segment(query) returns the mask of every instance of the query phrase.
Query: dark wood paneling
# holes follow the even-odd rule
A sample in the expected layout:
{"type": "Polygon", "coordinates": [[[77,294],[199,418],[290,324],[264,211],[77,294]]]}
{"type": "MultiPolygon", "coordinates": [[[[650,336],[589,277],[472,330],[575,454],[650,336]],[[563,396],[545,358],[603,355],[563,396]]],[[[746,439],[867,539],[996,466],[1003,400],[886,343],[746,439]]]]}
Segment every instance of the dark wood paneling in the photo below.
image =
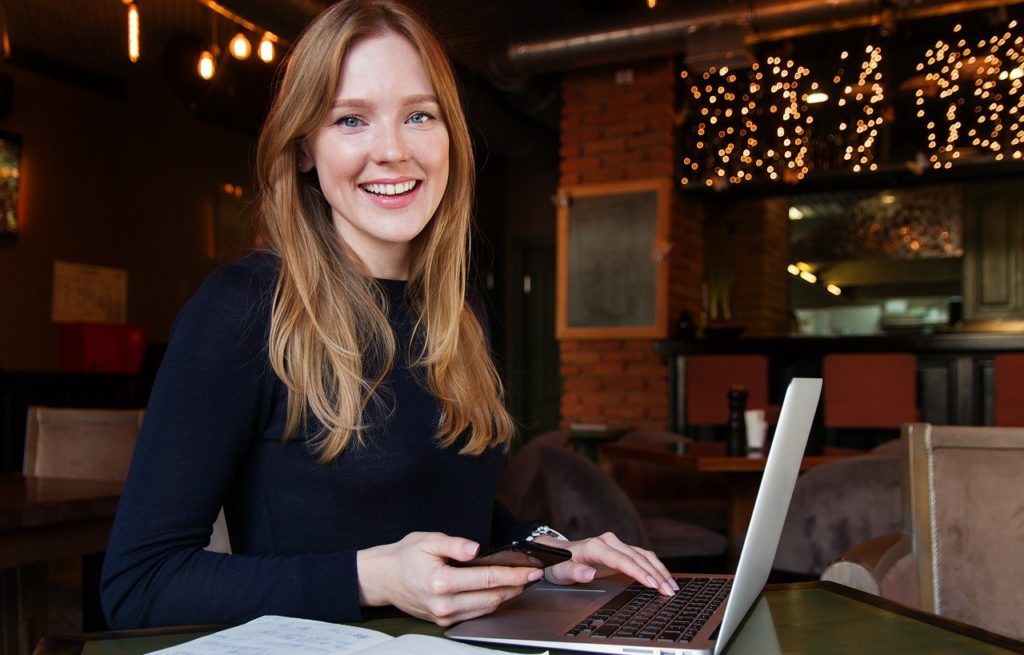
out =
{"type": "Polygon", "coordinates": [[[1003,319],[1024,317],[1024,285],[1020,279],[1024,268],[1024,207],[1019,203],[1019,185],[1002,182],[967,187],[964,202],[965,244],[964,271],[964,292],[965,318],[969,320],[1003,319]]]}

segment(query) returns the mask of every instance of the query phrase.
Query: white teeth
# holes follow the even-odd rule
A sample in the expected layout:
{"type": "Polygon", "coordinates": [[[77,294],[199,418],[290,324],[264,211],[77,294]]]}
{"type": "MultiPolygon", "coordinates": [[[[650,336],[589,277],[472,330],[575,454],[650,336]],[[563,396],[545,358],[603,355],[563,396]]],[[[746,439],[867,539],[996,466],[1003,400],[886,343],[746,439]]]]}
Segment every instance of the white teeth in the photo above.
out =
{"type": "Polygon", "coordinates": [[[416,185],[416,181],[408,181],[395,184],[383,184],[373,183],[361,185],[363,189],[371,193],[379,195],[392,196],[399,195],[411,191],[416,185]]]}

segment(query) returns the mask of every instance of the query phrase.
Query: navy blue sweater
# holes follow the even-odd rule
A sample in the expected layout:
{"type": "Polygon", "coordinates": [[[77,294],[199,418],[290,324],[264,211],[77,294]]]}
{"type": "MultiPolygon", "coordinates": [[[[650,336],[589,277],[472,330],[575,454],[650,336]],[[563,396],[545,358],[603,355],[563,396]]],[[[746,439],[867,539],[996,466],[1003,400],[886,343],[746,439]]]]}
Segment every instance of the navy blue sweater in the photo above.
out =
{"type": "Polygon", "coordinates": [[[364,445],[352,445],[332,464],[319,464],[305,433],[284,441],[287,390],[270,366],[267,349],[271,301],[279,265],[276,256],[264,250],[216,271],[180,312],[156,381],[115,521],[103,569],[102,602],[112,628],[242,622],[267,613],[333,621],[360,620],[356,550],[397,541],[412,531],[438,531],[487,544],[521,536],[527,528],[495,501],[496,480],[505,457],[496,447],[479,456],[458,455],[459,444],[441,449],[434,436],[439,409],[436,399],[424,389],[421,372],[408,368],[403,345],[410,343],[413,315],[403,298],[404,282],[381,281],[392,308],[389,315],[399,348],[398,359],[385,383],[384,404],[367,409],[364,445]],[[229,555],[205,551],[218,510],[224,505],[233,553],[229,555]]]}

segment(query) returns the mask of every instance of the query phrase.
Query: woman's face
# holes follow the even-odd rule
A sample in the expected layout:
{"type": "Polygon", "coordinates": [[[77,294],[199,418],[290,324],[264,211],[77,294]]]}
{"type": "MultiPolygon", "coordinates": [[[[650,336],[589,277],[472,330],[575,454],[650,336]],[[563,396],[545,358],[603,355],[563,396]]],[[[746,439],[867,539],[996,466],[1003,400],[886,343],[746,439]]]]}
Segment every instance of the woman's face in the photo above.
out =
{"type": "Polygon", "coordinates": [[[376,278],[406,279],[408,275],[410,243],[430,221],[446,189],[449,166],[449,142],[447,128],[441,119],[440,107],[419,53],[407,39],[391,32],[359,39],[349,49],[344,57],[339,82],[324,125],[309,136],[299,151],[299,170],[315,169],[324,195],[331,207],[334,224],[341,238],[358,254],[376,278]]]}

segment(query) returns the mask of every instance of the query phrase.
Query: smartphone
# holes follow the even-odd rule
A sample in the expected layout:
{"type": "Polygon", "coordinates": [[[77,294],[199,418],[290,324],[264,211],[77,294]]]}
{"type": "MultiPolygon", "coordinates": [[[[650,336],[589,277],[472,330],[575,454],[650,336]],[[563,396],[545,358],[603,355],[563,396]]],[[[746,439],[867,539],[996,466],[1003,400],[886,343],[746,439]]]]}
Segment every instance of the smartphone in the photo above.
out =
{"type": "Polygon", "coordinates": [[[517,540],[490,550],[466,562],[449,560],[450,565],[460,567],[493,565],[500,566],[516,566],[544,568],[572,559],[572,553],[567,550],[534,542],[517,540]]]}

